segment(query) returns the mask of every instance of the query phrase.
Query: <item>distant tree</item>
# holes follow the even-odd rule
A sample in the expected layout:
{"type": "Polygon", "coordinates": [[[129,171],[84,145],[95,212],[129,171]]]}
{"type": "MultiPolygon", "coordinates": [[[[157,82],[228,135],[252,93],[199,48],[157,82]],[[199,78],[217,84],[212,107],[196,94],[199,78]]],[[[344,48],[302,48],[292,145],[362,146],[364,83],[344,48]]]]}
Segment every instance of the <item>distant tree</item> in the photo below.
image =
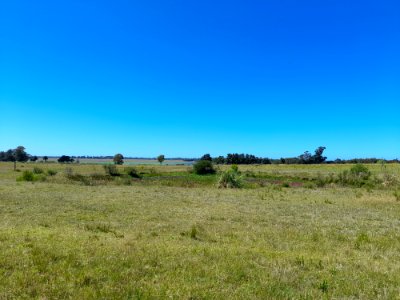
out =
{"type": "Polygon", "coordinates": [[[165,156],[163,155],[159,155],[157,158],[158,161],[161,165],[165,159],[165,156]]]}
{"type": "Polygon", "coordinates": [[[215,157],[213,160],[214,163],[217,164],[224,164],[225,162],[225,158],[222,156],[218,156],[219,157],[215,157]]]}
{"type": "Polygon", "coordinates": [[[304,164],[308,164],[312,163],[312,156],[310,152],[309,151],[305,151],[307,152],[303,152],[305,153],[299,156],[300,163],[304,164]]]}
{"type": "Polygon", "coordinates": [[[69,156],[63,155],[57,160],[60,163],[71,163],[75,160],[69,156]]]}
{"type": "Polygon", "coordinates": [[[271,159],[267,158],[263,158],[262,160],[262,164],[271,164],[271,159]]]}
{"type": "Polygon", "coordinates": [[[18,146],[14,151],[15,160],[19,162],[24,162],[28,161],[29,157],[29,156],[25,151],[25,147],[21,146],[18,146]]]}
{"type": "Polygon", "coordinates": [[[1,151],[0,154],[0,161],[3,161],[14,162],[14,170],[16,170],[16,162],[25,162],[29,160],[30,155],[25,152],[25,148],[22,146],[18,146],[18,147],[14,149],[10,149],[4,152],[5,151],[1,151]]]}
{"type": "Polygon", "coordinates": [[[204,154],[200,159],[200,160],[211,161],[212,161],[212,158],[210,154],[204,154]]]}
{"type": "Polygon", "coordinates": [[[123,159],[124,159],[123,155],[119,153],[117,154],[115,154],[113,158],[113,160],[114,164],[121,165],[124,163],[123,159]]]}
{"type": "Polygon", "coordinates": [[[303,154],[298,157],[299,161],[298,163],[305,164],[319,164],[325,162],[326,159],[327,158],[322,155],[326,147],[319,146],[315,151],[315,155],[311,155],[311,153],[307,151],[303,154]]]}
{"type": "Polygon", "coordinates": [[[36,162],[38,159],[38,157],[36,156],[32,156],[28,159],[32,162],[36,162]]]}
{"type": "Polygon", "coordinates": [[[15,153],[15,151],[11,149],[10,149],[6,151],[5,154],[5,161],[9,161],[16,162],[15,153]]]}
{"type": "Polygon", "coordinates": [[[326,161],[327,157],[325,157],[324,158],[323,153],[326,148],[326,147],[319,146],[315,151],[315,153],[313,157],[313,162],[317,164],[322,163],[325,161],[326,161]]]}
{"type": "Polygon", "coordinates": [[[15,172],[16,170],[16,160],[17,162],[15,155],[15,151],[14,151],[10,149],[6,152],[5,157],[6,157],[6,161],[10,161],[14,163],[14,164],[13,168],[15,172]]]}
{"type": "Polygon", "coordinates": [[[48,156],[43,156],[43,161],[47,162],[48,158],[48,156]]]}

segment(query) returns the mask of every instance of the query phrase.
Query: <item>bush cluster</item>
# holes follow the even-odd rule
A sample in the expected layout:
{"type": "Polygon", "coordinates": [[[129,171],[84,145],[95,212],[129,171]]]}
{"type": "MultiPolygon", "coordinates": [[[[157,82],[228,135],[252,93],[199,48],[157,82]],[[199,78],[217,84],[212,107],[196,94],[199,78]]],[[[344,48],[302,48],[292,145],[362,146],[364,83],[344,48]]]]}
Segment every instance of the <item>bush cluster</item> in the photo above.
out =
{"type": "Polygon", "coordinates": [[[46,176],[44,174],[40,173],[39,174],[32,171],[26,170],[15,180],[20,181],[26,181],[30,182],[39,181],[44,181],[46,180],[46,176]]]}
{"type": "Polygon", "coordinates": [[[211,161],[207,160],[198,160],[193,166],[194,173],[200,175],[213,174],[217,173],[216,172],[211,161]]]}
{"type": "Polygon", "coordinates": [[[371,173],[365,165],[361,164],[355,164],[350,170],[346,170],[338,174],[337,183],[344,185],[348,185],[360,187],[369,184],[369,180],[371,176],[371,173]]]}

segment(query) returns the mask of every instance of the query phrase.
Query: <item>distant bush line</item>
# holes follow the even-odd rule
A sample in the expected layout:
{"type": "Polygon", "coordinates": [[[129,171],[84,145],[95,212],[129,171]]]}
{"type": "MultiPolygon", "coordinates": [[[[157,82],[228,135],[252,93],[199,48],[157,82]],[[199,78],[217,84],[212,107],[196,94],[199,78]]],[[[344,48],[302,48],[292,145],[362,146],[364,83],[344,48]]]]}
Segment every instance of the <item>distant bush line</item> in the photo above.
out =
{"type": "MultiPolygon", "coordinates": [[[[200,158],[167,158],[163,155],[158,156],[157,158],[160,163],[165,160],[199,161],[200,160],[210,161],[216,164],[241,165],[244,164],[297,164],[355,164],[363,163],[361,164],[388,163],[400,163],[399,159],[388,160],[375,158],[364,158],[344,159],[328,160],[323,154],[326,148],[321,146],[315,150],[313,154],[307,151],[296,157],[291,157],[275,159],[264,157],[260,157],[250,154],[229,153],[225,156],[221,156],[213,157],[209,154],[205,154],[200,158]]],[[[0,151],[0,161],[13,162],[25,162],[29,161],[34,162],[38,161],[38,156],[28,154],[23,146],[19,146],[14,149],[10,149],[6,151],[0,151]]],[[[117,154],[113,156],[71,156],[63,155],[56,160],[60,163],[79,163],[79,158],[106,159],[113,159],[115,164],[123,164],[123,160],[124,158],[122,154],[117,154]]],[[[44,155],[42,158],[42,162],[47,162],[49,157],[44,155]]],[[[148,158],[135,158],[138,159],[150,159],[148,158]]]]}

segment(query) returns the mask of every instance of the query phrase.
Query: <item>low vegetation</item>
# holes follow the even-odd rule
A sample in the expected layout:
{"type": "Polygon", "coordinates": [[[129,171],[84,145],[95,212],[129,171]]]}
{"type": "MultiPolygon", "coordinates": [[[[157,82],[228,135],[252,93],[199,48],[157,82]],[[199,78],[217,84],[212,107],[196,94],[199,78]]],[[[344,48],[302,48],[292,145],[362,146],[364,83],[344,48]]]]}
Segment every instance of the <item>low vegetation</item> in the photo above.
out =
{"type": "Polygon", "coordinates": [[[115,299],[153,299],[158,298],[205,299],[394,299],[399,295],[400,267],[400,226],[397,221],[400,213],[400,165],[389,164],[383,168],[379,165],[263,165],[219,166],[213,174],[199,175],[186,166],[138,166],[134,168],[116,165],[112,175],[102,165],[58,164],[41,164],[39,169],[35,162],[17,163],[18,172],[13,172],[13,162],[0,164],[0,299],[115,299]]]}

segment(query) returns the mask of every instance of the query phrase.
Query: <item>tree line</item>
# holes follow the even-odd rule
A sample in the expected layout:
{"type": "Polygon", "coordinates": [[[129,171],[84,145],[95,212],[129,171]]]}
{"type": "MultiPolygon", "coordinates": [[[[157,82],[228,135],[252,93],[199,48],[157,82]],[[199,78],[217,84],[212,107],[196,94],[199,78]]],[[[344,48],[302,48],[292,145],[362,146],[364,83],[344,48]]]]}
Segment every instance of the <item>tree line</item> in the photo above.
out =
{"type": "MultiPolygon", "coordinates": [[[[332,164],[376,163],[380,162],[393,163],[399,163],[399,159],[388,160],[373,158],[358,158],[345,160],[339,159],[327,161],[327,157],[323,156],[326,147],[320,146],[315,150],[313,154],[307,151],[296,157],[292,157],[275,159],[264,157],[260,157],[250,154],[229,153],[225,156],[212,157],[210,154],[206,154],[197,159],[189,159],[192,161],[195,160],[203,160],[212,162],[216,164],[227,164],[231,165],[250,164],[319,164],[323,163],[332,164]]],[[[0,161],[21,162],[31,161],[34,162],[38,160],[38,156],[28,154],[25,150],[25,146],[19,146],[14,149],[10,149],[6,151],[0,151],[0,161]]],[[[68,163],[79,162],[79,156],[75,161],[74,157],[63,155],[56,160],[60,163],[68,163]]],[[[115,164],[123,164],[124,156],[119,153],[113,156],[102,156],[102,158],[111,158],[115,164]]],[[[164,155],[161,154],[156,158],[161,165],[166,158],[164,155]]],[[[42,158],[45,163],[48,160],[48,156],[43,156],[42,158]]]]}
{"type": "Polygon", "coordinates": [[[216,164],[237,164],[235,165],[244,164],[270,164],[274,163],[293,164],[317,164],[324,163],[327,158],[323,156],[323,152],[327,148],[322,146],[317,148],[313,154],[307,151],[297,157],[291,158],[272,159],[265,157],[258,157],[252,154],[248,154],[228,153],[226,157],[220,156],[212,158],[210,154],[206,154],[201,157],[200,160],[205,160],[214,162],[216,164]]]}
{"type": "Polygon", "coordinates": [[[400,161],[397,159],[389,160],[373,158],[360,158],[344,160],[344,159],[328,160],[323,154],[326,148],[327,147],[320,146],[315,150],[313,154],[308,151],[306,151],[302,154],[296,157],[292,157],[275,159],[264,157],[258,157],[254,155],[250,154],[229,153],[225,156],[210,157],[212,156],[209,154],[205,154],[197,160],[205,160],[213,162],[215,164],[237,164],[235,165],[244,164],[320,164],[324,163],[329,164],[342,164],[371,163],[385,162],[388,163],[399,163],[400,161]]]}

